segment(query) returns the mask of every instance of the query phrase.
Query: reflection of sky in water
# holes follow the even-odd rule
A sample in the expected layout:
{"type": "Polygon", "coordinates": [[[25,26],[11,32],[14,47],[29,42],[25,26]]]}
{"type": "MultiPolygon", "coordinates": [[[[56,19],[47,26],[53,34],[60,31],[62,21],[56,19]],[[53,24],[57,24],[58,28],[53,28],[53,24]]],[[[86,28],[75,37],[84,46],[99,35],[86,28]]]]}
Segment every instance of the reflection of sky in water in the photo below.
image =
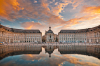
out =
{"type": "Polygon", "coordinates": [[[10,56],[5,58],[1,60],[0,61],[0,66],[99,66],[100,64],[100,60],[94,57],[90,56],[83,55],[79,54],[65,54],[61,55],[58,51],[58,49],[55,49],[51,55],[50,59],[49,56],[49,55],[47,52],[46,54],[44,48],[42,48],[42,52],[38,55],[39,54],[26,54],[20,55],[10,56]]]}
{"type": "Polygon", "coordinates": [[[100,60],[98,58],[91,56],[83,55],[79,54],[81,55],[77,54],[70,54],[70,55],[79,59],[81,60],[79,61],[88,62],[95,63],[99,65],[100,65],[100,60]]]}

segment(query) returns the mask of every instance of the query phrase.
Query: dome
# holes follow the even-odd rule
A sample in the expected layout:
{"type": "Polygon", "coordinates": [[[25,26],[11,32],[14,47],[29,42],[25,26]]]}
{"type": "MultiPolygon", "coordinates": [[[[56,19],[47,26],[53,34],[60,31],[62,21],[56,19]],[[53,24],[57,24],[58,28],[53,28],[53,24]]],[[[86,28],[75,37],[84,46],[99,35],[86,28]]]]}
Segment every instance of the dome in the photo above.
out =
{"type": "Polygon", "coordinates": [[[47,33],[53,33],[53,31],[52,30],[48,30],[47,33]]]}
{"type": "Polygon", "coordinates": [[[49,30],[45,33],[53,33],[53,30],[52,32],[51,27],[49,27],[49,30]]]}

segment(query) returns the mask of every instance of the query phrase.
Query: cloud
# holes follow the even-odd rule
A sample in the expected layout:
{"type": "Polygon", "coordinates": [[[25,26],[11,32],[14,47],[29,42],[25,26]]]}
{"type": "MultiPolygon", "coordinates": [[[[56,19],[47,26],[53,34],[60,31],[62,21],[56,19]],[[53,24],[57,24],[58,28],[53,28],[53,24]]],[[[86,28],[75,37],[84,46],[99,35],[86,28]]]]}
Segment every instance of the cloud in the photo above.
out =
{"type": "Polygon", "coordinates": [[[34,1],[34,3],[37,3],[37,1],[34,1]]]}
{"type": "Polygon", "coordinates": [[[83,29],[90,28],[100,25],[100,22],[99,17],[93,20],[85,21],[84,21],[79,24],[73,25],[75,26],[70,27],[70,29],[83,29]]]}
{"type": "Polygon", "coordinates": [[[53,14],[57,15],[57,16],[61,16],[58,14],[61,13],[61,11],[64,9],[64,7],[68,5],[68,3],[64,2],[64,3],[60,3],[58,4],[58,2],[55,3],[57,5],[55,7],[51,7],[51,9],[53,14]],[[58,4],[58,5],[57,4],[58,4]]]}
{"type": "MultiPolygon", "coordinates": [[[[70,27],[79,23],[81,22],[79,21],[90,20],[94,18],[96,17],[94,16],[84,16],[77,18],[73,18],[67,21],[64,20],[60,17],[62,16],[58,14],[61,13],[61,12],[64,8],[66,6],[70,3],[74,4],[77,3],[78,0],[68,1],[63,0],[62,2],[64,3],[57,2],[59,3],[54,7],[50,5],[50,2],[49,4],[46,0],[41,0],[43,1],[39,1],[42,3],[38,5],[38,4],[33,5],[35,4],[32,5],[30,1],[27,5],[30,7],[26,7],[28,6],[22,4],[20,5],[24,5],[22,6],[26,9],[22,11],[23,14],[28,16],[28,17],[40,20],[40,21],[46,23],[44,24],[49,24],[56,27],[57,28],[58,27],[62,27],[62,25],[64,29],[65,28],[70,27]],[[50,6],[50,9],[49,7],[50,6]],[[32,9],[33,8],[35,9],[32,9]]],[[[76,4],[78,5],[74,7],[76,7],[80,4],[76,4]]]]}
{"type": "Polygon", "coordinates": [[[39,28],[44,26],[40,23],[38,22],[35,23],[34,21],[33,21],[31,22],[27,22],[21,23],[21,26],[25,28],[26,29],[33,29],[31,28],[35,29],[33,28],[38,29],[39,29],[39,28]]]}
{"type": "MultiPolygon", "coordinates": [[[[51,25],[51,26],[57,34],[59,30],[62,29],[66,29],[73,26],[81,23],[82,22],[89,21],[87,20],[92,20],[98,17],[98,14],[100,14],[100,6],[85,6],[81,9],[83,10],[79,9],[80,10],[82,11],[79,13],[78,14],[80,15],[76,15],[79,17],[72,17],[68,20],[66,20],[67,18],[68,17],[64,18],[65,17],[61,14],[67,6],[73,7],[71,8],[74,9],[74,10],[78,7],[80,7],[79,5],[83,4],[81,3],[86,1],[82,0],[2,0],[0,3],[0,19],[3,20],[1,19],[6,19],[12,21],[16,21],[17,19],[17,21],[22,18],[31,20],[29,21],[22,21],[25,23],[21,23],[21,27],[25,28],[26,29],[40,29],[42,31],[48,30],[48,26],[51,25]],[[34,21],[30,19],[34,19],[38,21],[36,22],[31,22],[34,21]]],[[[65,15],[68,16],[70,15],[65,15]]],[[[72,11],[74,12],[73,10],[72,11]]]]}
{"type": "Polygon", "coordinates": [[[90,62],[85,62],[79,61],[80,59],[67,55],[62,55],[68,59],[67,61],[74,64],[79,64],[85,66],[98,66],[98,64],[90,62]]]}
{"type": "MultiPolygon", "coordinates": [[[[34,22],[26,22],[21,24],[23,25],[20,25],[26,29],[33,29],[31,28],[39,29],[43,32],[44,35],[44,32],[46,29],[44,31],[43,28],[49,28],[47,27],[50,25],[47,25],[48,23],[53,26],[51,27],[56,29],[53,31],[57,33],[59,33],[57,32],[61,29],[66,29],[72,26],[79,24],[86,23],[84,21],[92,20],[96,18],[97,16],[92,15],[94,16],[88,15],[86,15],[81,17],[73,18],[67,21],[65,21],[58,16],[53,15],[49,13],[46,14],[49,18],[45,17],[46,16],[40,17],[43,19],[39,19],[43,21],[45,22],[42,23],[34,22]],[[48,21],[46,23],[44,20],[48,21]],[[42,24],[44,23],[46,24],[42,24]],[[49,16],[50,16],[51,17],[49,17],[49,16]],[[41,27],[42,28],[40,28],[40,27],[41,27]]],[[[46,7],[45,6],[45,8],[46,8],[46,7]]],[[[48,30],[49,29],[47,29],[47,30],[48,30]]]]}
{"type": "MultiPolygon", "coordinates": [[[[35,0],[32,2],[31,0],[29,0],[27,1],[27,0],[23,0],[22,2],[21,0],[3,0],[3,3],[5,3],[5,4],[1,4],[1,6],[4,6],[3,9],[4,10],[2,13],[3,15],[0,15],[6,18],[9,20],[10,19],[26,18],[28,17],[34,19],[40,20],[44,22],[52,22],[52,20],[50,20],[50,18],[54,20],[53,18],[58,18],[58,20],[63,21],[63,20],[61,20],[62,18],[60,18],[62,16],[58,14],[61,13],[62,10],[64,9],[65,6],[68,5],[71,1],[62,1],[62,3],[60,3],[61,1],[58,2],[58,5],[54,7],[54,6],[51,6],[50,3],[47,0],[40,0],[38,1],[39,2],[39,4],[38,3],[33,4],[33,2],[38,2],[35,0]],[[9,3],[6,3],[6,2],[9,2],[9,3]],[[10,3],[12,6],[10,6],[10,3]],[[4,11],[6,11],[5,13],[4,11]],[[4,12],[4,15],[3,12],[4,12]],[[7,4],[7,6],[6,5],[7,4]],[[28,4],[26,5],[26,4],[28,4]],[[8,6],[9,5],[9,7],[8,6]],[[8,10],[10,10],[8,11],[8,10]],[[16,11],[16,10],[18,10],[16,11]],[[50,8],[51,7],[51,8],[50,8]],[[50,21],[49,20],[50,20],[50,21]]],[[[53,0],[53,2],[52,2],[53,3],[53,2],[56,2],[53,0]]],[[[1,2],[2,3],[2,2],[1,2]]]]}
{"type": "Polygon", "coordinates": [[[21,5],[16,1],[18,0],[0,0],[0,16],[5,18],[6,19],[11,19],[11,17],[9,17],[10,14],[17,11],[21,10],[22,9],[18,6],[21,5]]]}
{"type": "Polygon", "coordinates": [[[65,62],[69,62],[76,65],[78,64],[84,66],[98,66],[98,64],[90,62],[79,61],[80,59],[81,61],[81,59],[71,56],[67,54],[61,56],[54,54],[52,55],[55,56],[55,57],[60,59],[60,60],[56,62],[60,62],[59,65],[60,66],[62,66],[65,62]]]}
{"type": "Polygon", "coordinates": [[[25,29],[38,29],[43,32],[42,33],[44,36],[45,32],[44,34],[45,30],[48,30],[48,25],[47,27],[45,23],[36,22],[32,21],[30,22],[25,22],[20,24],[22,28],[23,27],[25,29]],[[45,29],[44,30],[44,28],[45,28],[45,29]]]}
{"type": "Polygon", "coordinates": [[[81,20],[83,22],[76,24],[78,25],[75,25],[69,28],[74,29],[81,29],[90,28],[100,25],[100,19],[99,21],[100,15],[100,6],[83,6],[83,7],[79,15],[78,16],[82,14],[84,14],[83,17],[82,17],[78,19],[73,19],[76,21],[77,20],[81,20]]]}
{"type": "Polygon", "coordinates": [[[64,28],[65,29],[72,26],[79,24],[81,24],[81,21],[91,20],[97,17],[95,16],[82,16],[84,17],[74,18],[67,21],[65,21],[67,22],[63,24],[63,23],[58,26],[54,27],[56,28],[61,27],[63,29],[64,28]]]}
{"type": "MultiPolygon", "coordinates": [[[[68,25],[69,28],[71,26],[79,23],[78,20],[76,22],[75,19],[71,19],[68,21],[63,20],[59,14],[60,12],[61,14],[61,12],[64,8],[66,6],[70,3],[72,2],[70,1],[63,1],[63,3],[58,2],[58,4],[54,7],[50,5],[50,3],[45,0],[38,1],[41,3],[39,4],[32,4],[29,0],[28,2],[25,0],[24,1],[24,3],[22,2],[20,2],[22,7],[25,9],[23,11],[22,9],[22,14],[28,17],[39,20],[40,22],[39,23],[35,22],[36,23],[29,22],[21,23],[24,24],[20,26],[24,27],[26,29],[27,28],[31,29],[32,28],[36,28],[37,30],[37,28],[43,31],[44,31],[43,28],[48,28],[49,25],[51,25],[53,29],[54,27],[58,28],[56,27],[61,27],[65,25],[67,25],[66,27],[63,28],[67,28],[68,25]],[[25,25],[28,23],[30,25],[24,26],[23,25],[25,25]],[[26,6],[25,4],[26,2],[27,4],[26,6]],[[43,24],[44,23],[46,24],[43,24]],[[42,28],[39,28],[40,27],[42,28]]],[[[56,32],[57,34],[57,30],[55,30],[56,32]]]]}
{"type": "MultiPolygon", "coordinates": [[[[79,65],[83,65],[83,66],[92,66],[93,65],[93,66],[98,66],[99,64],[97,64],[93,62],[86,62],[86,61],[78,61],[81,60],[81,58],[77,58],[67,54],[64,55],[60,55],[60,54],[54,54],[54,53],[52,54],[51,58],[48,58],[48,54],[39,54],[39,55],[26,54],[26,55],[24,55],[21,57],[21,59],[27,60],[27,61],[33,61],[33,62],[35,61],[38,60],[38,64],[37,63],[34,63],[34,64],[32,63],[33,65],[36,64],[36,65],[40,64],[40,63],[45,65],[48,65],[49,62],[49,65],[51,65],[51,66],[57,66],[57,65],[62,66],[64,64],[64,62],[69,62],[73,64],[77,65],[78,63],[79,65]],[[34,61],[33,60],[34,60],[34,61]]],[[[81,57],[86,57],[86,56],[81,56],[81,57]]],[[[79,55],[75,55],[80,57],[79,55]]],[[[98,60],[93,58],[92,59],[97,60],[98,60]]],[[[90,58],[91,59],[91,58],[90,58]]],[[[89,60],[88,60],[89,61],[89,60]]],[[[99,63],[99,62],[98,63],[99,63]]]]}
{"type": "Polygon", "coordinates": [[[84,0],[73,0],[72,4],[73,8],[74,9],[80,5],[80,3],[81,5],[84,0]]]}
{"type": "Polygon", "coordinates": [[[94,14],[100,14],[100,6],[84,6],[81,12],[85,13],[94,14]]]}
{"type": "Polygon", "coordinates": [[[56,6],[51,5],[53,6],[50,5],[52,13],[58,16],[63,17],[58,13],[61,13],[67,5],[72,4],[73,8],[74,9],[80,5],[83,1],[84,0],[58,0],[60,1],[54,3],[56,6]]]}

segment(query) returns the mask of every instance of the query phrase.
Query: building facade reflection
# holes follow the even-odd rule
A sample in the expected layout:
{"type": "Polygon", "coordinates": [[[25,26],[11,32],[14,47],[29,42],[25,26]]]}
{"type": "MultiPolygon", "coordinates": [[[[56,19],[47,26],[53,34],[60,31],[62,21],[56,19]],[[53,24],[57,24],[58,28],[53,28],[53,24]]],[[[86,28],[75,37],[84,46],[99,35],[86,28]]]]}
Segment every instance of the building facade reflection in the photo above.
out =
{"type": "MultiPolygon", "coordinates": [[[[88,45],[83,45],[85,46],[81,45],[65,45],[55,46],[49,45],[47,46],[43,46],[44,50],[45,48],[45,53],[48,53],[50,58],[51,56],[51,55],[55,49],[58,49],[57,53],[58,52],[60,52],[62,54],[78,54],[89,55],[94,56],[100,58],[100,46],[98,45],[90,45],[92,46],[88,45]]],[[[0,46],[0,59],[4,58],[4,57],[12,55],[10,56],[14,55],[27,54],[40,54],[40,52],[44,51],[42,50],[42,46],[36,45],[32,45],[18,46],[10,46],[6,45],[8,46],[0,46]]]]}

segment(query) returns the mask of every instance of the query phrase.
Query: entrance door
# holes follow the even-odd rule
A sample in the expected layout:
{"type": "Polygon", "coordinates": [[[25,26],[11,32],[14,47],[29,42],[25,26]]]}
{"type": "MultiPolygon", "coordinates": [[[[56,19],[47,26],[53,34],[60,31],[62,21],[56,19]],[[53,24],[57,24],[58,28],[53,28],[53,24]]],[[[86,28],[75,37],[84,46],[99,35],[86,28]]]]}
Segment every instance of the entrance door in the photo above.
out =
{"type": "Polygon", "coordinates": [[[49,42],[52,42],[52,39],[49,39],[49,42]]]}

